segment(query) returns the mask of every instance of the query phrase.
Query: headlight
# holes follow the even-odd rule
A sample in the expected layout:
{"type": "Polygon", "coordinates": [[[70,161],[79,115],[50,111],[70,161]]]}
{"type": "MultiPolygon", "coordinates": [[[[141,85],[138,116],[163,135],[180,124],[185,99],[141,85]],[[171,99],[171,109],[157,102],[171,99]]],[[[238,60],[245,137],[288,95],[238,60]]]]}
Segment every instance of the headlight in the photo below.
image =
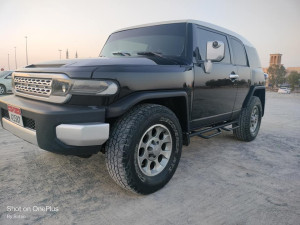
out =
{"type": "Polygon", "coordinates": [[[52,83],[52,95],[61,96],[66,96],[69,92],[72,86],[72,80],[62,79],[54,79],[52,83]]]}
{"type": "Polygon", "coordinates": [[[70,94],[92,95],[112,95],[118,92],[118,85],[115,83],[111,81],[103,81],[83,80],[75,80],[70,92],[72,93],[70,94]]]}
{"type": "Polygon", "coordinates": [[[118,90],[118,86],[115,82],[111,81],[86,80],[75,80],[59,79],[55,79],[53,80],[52,89],[52,95],[64,96],[68,94],[87,95],[111,95],[116,94],[118,90]]]}

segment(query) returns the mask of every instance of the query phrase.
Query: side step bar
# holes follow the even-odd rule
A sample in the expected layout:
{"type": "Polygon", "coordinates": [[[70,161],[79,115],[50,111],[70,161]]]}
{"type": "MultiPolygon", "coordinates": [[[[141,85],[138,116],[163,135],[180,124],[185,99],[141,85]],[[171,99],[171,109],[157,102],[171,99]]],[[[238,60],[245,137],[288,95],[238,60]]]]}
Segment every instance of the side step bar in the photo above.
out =
{"type": "Polygon", "coordinates": [[[231,131],[239,127],[237,124],[238,124],[238,121],[233,121],[223,124],[214,126],[197,131],[192,131],[189,135],[189,137],[198,136],[205,139],[209,139],[218,135],[222,133],[222,131],[220,130],[231,131]],[[205,133],[207,133],[211,131],[217,131],[214,133],[209,135],[205,135],[205,133]],[[228,125],[232,125],[232,128],[226,128],[226,126],[230,126],[228,125]]]}

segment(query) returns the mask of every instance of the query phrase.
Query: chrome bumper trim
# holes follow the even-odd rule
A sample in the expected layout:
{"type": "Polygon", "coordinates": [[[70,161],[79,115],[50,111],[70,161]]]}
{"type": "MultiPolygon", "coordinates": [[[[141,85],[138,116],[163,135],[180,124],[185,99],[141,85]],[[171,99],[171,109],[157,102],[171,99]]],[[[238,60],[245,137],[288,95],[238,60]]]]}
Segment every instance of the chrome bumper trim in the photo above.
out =
{"type": "Polygon", "coordinates": [[[65,144],[73,146],[89,146],[102,145],[109,137],[109,124],[107,123],[83,123],[79,124],[62,124],[56,127],[56,134],[57,138],[65,144]]]}
{"type": "Polygon", "coordinates": [[[33,144],[38,145],[36,134],[36,132],[32,130],[22,127],[12,122],[5,118],[2,118],[2,120],[3,128],[24,140],[33,144]]]}

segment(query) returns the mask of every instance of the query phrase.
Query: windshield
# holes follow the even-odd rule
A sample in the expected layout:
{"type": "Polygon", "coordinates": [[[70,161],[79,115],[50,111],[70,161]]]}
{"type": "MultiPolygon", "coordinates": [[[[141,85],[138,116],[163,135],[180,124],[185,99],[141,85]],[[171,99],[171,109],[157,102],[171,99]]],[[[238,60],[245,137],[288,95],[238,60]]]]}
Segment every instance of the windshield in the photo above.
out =
{"type": "Polygon", "coordinates": [[[110,36],[102,50],[100,56],[103,57],[148,57],[154,57],[161,56],[173,58],[184,59],[186,56],[186,23],[179,23],[175,24],[168,24],[145,27],[127,30],[114,33],[110,36]]]}

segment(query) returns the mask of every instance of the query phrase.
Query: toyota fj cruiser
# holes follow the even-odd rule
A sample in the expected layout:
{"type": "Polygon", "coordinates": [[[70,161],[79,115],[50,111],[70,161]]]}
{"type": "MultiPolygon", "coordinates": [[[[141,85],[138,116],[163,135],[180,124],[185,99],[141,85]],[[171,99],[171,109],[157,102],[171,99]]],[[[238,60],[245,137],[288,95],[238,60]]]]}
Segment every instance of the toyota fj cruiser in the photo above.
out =
{"type": "Polygon", "coordinates": [[[30,65],[13,72],[13,95],[0,98],[1,123],[4,128],[17,136],[46,150],[57,153],[86,157],[101,151],[106,154],[106,163],[110,175],[121,187],[142,194],[149,194],[163,187],[173,176],[180,160],[182,145],[189,145],[191,137],[198,136],[207,139],[220,134],[222,130],[233,132],[237,139],[244,141],[252,141],[257,136],[264,112],[265,98],[264,76],[256,50],[248,41],[239,35],[223,28],[200,21],[186,20],[144,25],[120,30],[110,35],[98,58],[62,60],[30,65]]]}

